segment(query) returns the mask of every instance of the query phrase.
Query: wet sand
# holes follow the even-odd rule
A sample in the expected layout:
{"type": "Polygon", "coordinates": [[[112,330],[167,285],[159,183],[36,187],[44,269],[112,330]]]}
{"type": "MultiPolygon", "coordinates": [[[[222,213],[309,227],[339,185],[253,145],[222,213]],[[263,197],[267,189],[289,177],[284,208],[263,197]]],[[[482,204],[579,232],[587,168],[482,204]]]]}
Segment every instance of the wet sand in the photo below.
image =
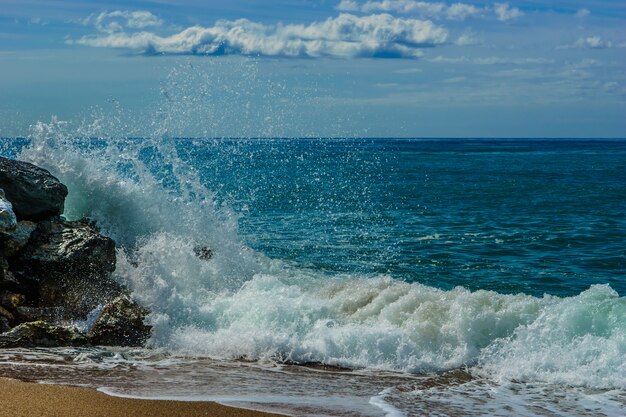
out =
{"type": "Polygon", "coordinates": [[[15,417],[148,417],[191,417],[200,416],[223,417],[268,417],[280,415],[233,408],[210,402],[194,402],[128,399],[109,396],[93,389],[22,382],[8,379],[0,378],[0,415],[15,417]]]}

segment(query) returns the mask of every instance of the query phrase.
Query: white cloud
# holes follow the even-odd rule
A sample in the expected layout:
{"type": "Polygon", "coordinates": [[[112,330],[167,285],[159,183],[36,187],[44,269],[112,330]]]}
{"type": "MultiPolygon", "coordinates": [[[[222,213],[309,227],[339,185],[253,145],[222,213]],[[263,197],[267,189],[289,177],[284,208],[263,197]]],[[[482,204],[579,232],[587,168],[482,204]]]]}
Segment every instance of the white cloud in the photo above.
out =
{"type": "Polygon", "coordinates": [[[617,43],[610,40],[606,40],[599,36],[587,36],[585,37],[580,37],[578,40],[571,44],[567,44],[558,46],[557,49],[570,49],[574,48],[595,49],[623,48],[626,48],[626,42],[617,43]]]}
{"type": "Polygon", "coordinates": [[[464,4],[460,3],[456,3],[448,7],[446,14],[447,18],[454,20],[464,20],[467,18],[479,15],[482,11],[482,10],[472,5],[464,4]]]}
{"type": "Polygon", "coordinates": [[[363,2],[358,2],[355,0],[341,0],[337,7],[338,10],[346,11],[367,13],[378,12],[385,12],[399,14],[413,14],[435,19],[463,20],[476,17],[494,16],[501,21],[508,21],[523,16],[523,12],[519,9],[515,7],[511,7],[508,3],[495,3],[492,8],[488,6],[482,7],[478,7],[471,4],[457,2],[450,5],[442,2],[431,2],[412,0],[370,0],[363,2]]]}
{"type": "Polygon", "coordinates": [[[454,43],[459,46],[463,46],[476,45],[481,43],[481,41],[471,30],[467,30],[467,31],[460,35],[454,43]]]}
{"type": "Polygon", "coordinates": [[[356,1],[352,0],[342,0],[336,8],[339,10],[344,11],[349,11],[353,12],[354,11],[358,11],[360,7],[359,5],[356,1]]]}
{"type": "Polygon", "coordinates": [[[163,21],[149,11],[137,11],[117,10],[110,12],[103,12],[97,15],[91,15],[81,22],[85,25],[94,25],[98,31],[106,33],[122,32],[125,28],[134,29],[140,29],[162,25],[163,21]]]}
{"type": "Polygon", "coordinates": [[[507,3],[494,3],[494,11],[499,21],[507,21],[516,19],[524,15],[522,11],[516,7],[512,7],[507,3]]]}
{"type": "Polygon", "coordinates": [[[581,37],[575,42],[573,46],[579,48],[585,48],[598,49],[611,48],[615,45],[610,41],[604,40],[599,36],[591,36],[587,37],[581,37]]]}
{"type": "Polygon", "coordinates": [[[397,18],[387,14],[356,16],[349,14],[342,15],[306,25],[294,24],[267,25],[243,19],[233,21],[221,20],[211,27],[192,26],[168,37],[145,31],[138,32],[118,31],[117,27],[105,26],[101,30],[96,19],[96,28],[105,33],[98,35],[86,36],[68,43],[97,47],[122,48],[149,54],[198,54],[215,55],[236,54],[293,57],[391,57],[414,58],[422,55],[421,49],[445,43],[448,35],[447,30],[428,21],[397,18]]]}
{"type": "Polygon", "coordinates": [[[411,0],[395,0],[367,1],[363,3],[359,3],[353,0],[342,0],[337,7],[338,10],[349,11],[359,11],[364,13],[381,12],[385,12],[403,14],[414,14],[432,18],[456,20],[463,20],[467,18],[481,14],[483,10],[475,6],[462,3],[456,3],[449,6],[444,3],[438,2],[427,2],[411,0]]]}
{"type": "Polygon", "coordinates": [[[576,14],[576,17],[580,18],[584,18],[590,15],[591,11],[585,8],[581,8],[583,9],[579,9],[576,14]]]}
{"type": "Polygon", "coordinates": [[[592,37],[581,38],[577,41],[577,45],[582,47],[597,48],[609,48],[613,46],[612,43],[613,42],[602,40],[602,38],[598,36],[590,36],[592,37]]]}

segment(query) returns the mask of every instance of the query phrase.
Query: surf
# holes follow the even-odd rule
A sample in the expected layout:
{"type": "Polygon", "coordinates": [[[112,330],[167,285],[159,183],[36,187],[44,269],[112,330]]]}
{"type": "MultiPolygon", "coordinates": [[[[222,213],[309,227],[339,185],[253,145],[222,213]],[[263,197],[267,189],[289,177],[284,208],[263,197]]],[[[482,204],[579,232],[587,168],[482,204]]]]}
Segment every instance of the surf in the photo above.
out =
{"type": "Polygon", "coordinates": [[[96,221],[103,231],[118,242],[116,278],[133,291],[133,296],[152,311],[149,320],[154,332],[149,345],[182,356],[288,363],[318,363],[349,368],[422,374],[469,367],[473,374],[499,382],[508,381],[542,382],[601,389],[625,389],[626,369],[623,359],[626,348],[626,301],[607,285],[595,285],[577,295],[568,297],[504,294],[483,290],[471,291],[462,287],[445,290],[417,283],[407,283],[384,274],[330,273],[305,269],[279,259],[272,259],[246,245],[238,230],[238,215],[228,205],[218,203],[213,192],[202,184],[196,171],[182,161],[174,140],[160,137],[137,139],[122,137],[94,138],[80,136],[61,121],[35,125],[29,143],[18,156],[48,169],[69,187],[65,216],[72,219],[87,217],[96,221]],[[211,248],[210,260],[197,256],[197,248],[211,248]]]}

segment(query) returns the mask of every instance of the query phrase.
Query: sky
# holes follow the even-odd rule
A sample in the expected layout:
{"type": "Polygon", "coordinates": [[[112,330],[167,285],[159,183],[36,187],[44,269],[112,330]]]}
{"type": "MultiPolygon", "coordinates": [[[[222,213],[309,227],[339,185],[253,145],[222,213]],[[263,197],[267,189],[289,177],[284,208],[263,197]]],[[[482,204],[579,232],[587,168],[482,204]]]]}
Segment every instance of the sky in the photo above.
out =
{"type": "Polygon", "coordinates": [[[65,121],[77,132],[94,136],[295,137],[389,137],[626,138],[626,3],[622,0],[561,1],[524,0],[507,2],[384,0],[229,0],[154,0],[132,1],[106,0],[0,0],[0,136],[30,135],[38,122],[65,121]]]}

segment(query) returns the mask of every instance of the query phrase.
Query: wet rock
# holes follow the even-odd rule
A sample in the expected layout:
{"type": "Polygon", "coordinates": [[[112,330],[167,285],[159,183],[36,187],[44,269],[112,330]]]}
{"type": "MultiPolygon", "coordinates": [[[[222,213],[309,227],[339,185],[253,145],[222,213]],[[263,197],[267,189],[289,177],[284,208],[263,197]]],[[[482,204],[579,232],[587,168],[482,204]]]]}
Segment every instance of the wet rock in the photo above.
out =
{"type": "Polygon", "coordinates": [[[194,253],[199,259],[207,261],[211,260],[213,257],[213,251],[209,248],[206,246],[198,246],[194,247],[194,253]]]}
{"type": "Polygon", "coordinates": [[[0,258],[0,288],[12,287],[18,284],[18,281],[14,275],[9,269],[9,265],[5,258],[0,258]]]}
{"type": "Polygon", "coordinates": [[[20,275],[38,283],[38,301],[40,306],[65,307],[75,319],[83,317],[97,306],[110,300],[121,293],[121,286],[110,277],[115,267],[115,242],[111,239],[100,235],[98,229],[91,224],[81,221],[66,221],[59,218],[40,222],[25,247],[10,261],[14,271],[18,271],[20,275]]]}
{"type": "Polygon", "coordinates": [[[150,336],[151,327],[144,324],[145,317],[147,313],[145,309],[125,295],[121,295],[109,303],[105,306],[88,335],[92,344],[96,345],[119,346],[142,346],[150,336]]]}
{"type": "Polygon", "coordinates": [[[63,307],[36,307],[20,306],[15,309],[16,318],[18,322],[30,322],[43,320],[44,321],[52,323],[58,322],[64,319],[69,315],[63,307]]]}
{"type": "Polygon", "coordinates": [[[18,161],[0,157],[0,186],[4,191],[8,200],[12,203],[13,211],[19,220],[30,220],[37,221],[62,214],[64,209],[64,202],[68,189],[46,170],[26,162],[18,161]]]}
{"type": "Polygon", "coordinates": [[[98,229],[85,221],[67,221],[60,219],[53,219],[39,223],[31,236],[30,240],[18,257],[16,263],[28,264],[27,269],[36,275],[41,274],[82,270],[88,269],[95,272],[110,273],[115,269],[115,244],[113,240],[100,234],[98,229]]]}
{"type": "Polygon", "coordinates": [[[0,316],[0,334],[10,330],[9,320],[6,318],[2,316],[0,316]]]}
{"type": "Polygon", "coordinates": [[[14,320],[15,318],[13,314],[2,306],[0,306],[0,317],[3,317],[9,320],[14,320]]]}
{"type": "Polygon", "coordinates": [[[5,307],[9,308],[14,309],[23,304],[25,300],[25,296],[21,294],[15,293],[8,291],[0,291],[0,304],[5,307]]]}
{"type": "Polygon", "coordinates": [[[22,221],[17,223],[16,227],[11,232],[4,232],[0,231],[0,253],[7,258],[15,255],[19,251],[27,245],[31,235],[36,228],[36,223],[29,221],[22,221]]]}
{"type": "Polygon", "coordinates": [[[0,232],[7,232],[11,231],[16,227],[17,221],[16,216],[13,211],[11,203],[5,197],[4,191],[0,188],[0,232]]]}
{"type": "Polygon", "coordinates": [[[0,334],[0,348],[29,347],[50,347],[73,346],[83,346],[88,345],[88,340],[73,328],[61,326],[55,326],[43,321],[34,321],[36,322],[24,323],[19,325],[7,332],[0,334]]]}

